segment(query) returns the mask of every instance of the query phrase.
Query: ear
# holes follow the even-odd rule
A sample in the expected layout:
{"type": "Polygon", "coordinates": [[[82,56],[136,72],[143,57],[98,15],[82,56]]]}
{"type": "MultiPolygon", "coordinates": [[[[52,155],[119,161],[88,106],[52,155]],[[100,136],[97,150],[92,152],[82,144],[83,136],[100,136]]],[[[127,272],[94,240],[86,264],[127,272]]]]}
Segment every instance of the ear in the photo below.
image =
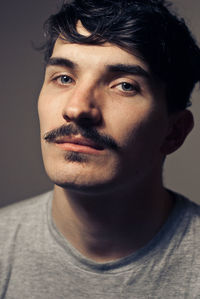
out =
{"type": "Polygon", "coordinates": [[[189,133],[190,133],[193,128],[194,124],[194,121],[192,113],[188,110],[184,110],[179,112],[178,112],[169,116],[169,128],[163,144],[161,148],[161,152],[166,155],[172,153],[178,149],[184,143],[185,139],[189,133]]]}

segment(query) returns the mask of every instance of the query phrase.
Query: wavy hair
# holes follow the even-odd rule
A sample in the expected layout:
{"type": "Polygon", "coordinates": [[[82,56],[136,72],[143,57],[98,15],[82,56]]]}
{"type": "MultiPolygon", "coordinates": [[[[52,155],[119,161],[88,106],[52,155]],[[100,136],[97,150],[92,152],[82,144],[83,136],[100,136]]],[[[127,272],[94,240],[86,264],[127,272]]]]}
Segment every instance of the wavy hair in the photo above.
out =
{"type": "Polygon", "coordinates": [[[191,93],[195,85],[200,79],[200,50],[197,44],[183,19],[178,17],[175,13],[170,10],[170,3],[162,0],[69,0],[64,1],[59,12],[49,17],[45,24],[44,29],[46,41],[43,47],[46,62],[51,57],[56,40],[59,36],[73,43],[97,45],[107,42],[114,44],[141,58],[149,67],[153,75],[161,80],[166,85],[166,95],[169,114],[184,109],[190,105],[190,99],[191,93]],[[79,35],[76,26],[79,19],[83,25],[91,34],[88,36],[79,35]]]}

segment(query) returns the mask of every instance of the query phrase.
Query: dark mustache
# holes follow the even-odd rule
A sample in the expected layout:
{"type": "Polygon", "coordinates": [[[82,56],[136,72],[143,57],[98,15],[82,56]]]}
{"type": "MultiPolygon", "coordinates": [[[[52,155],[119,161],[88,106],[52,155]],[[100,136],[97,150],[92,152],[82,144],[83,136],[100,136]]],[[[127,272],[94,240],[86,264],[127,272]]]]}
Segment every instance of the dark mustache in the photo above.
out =
{"type": "Polygon", "coordinates": [[[71,124],[68,125],[64,125],[59,128],[51,130],[51,131],[46,133],[44,136],[44,140],[50,143],[56,141],[56,138],[61,137],[80,134],[83,137],[92,141],[99,146],[101,146],[105,148],[108,148],[117,151],[121,150],[117,143],[113,138],[109,136],[104,134],[100,134],[95,128],[87,126],[75,126],[71,124]]]}

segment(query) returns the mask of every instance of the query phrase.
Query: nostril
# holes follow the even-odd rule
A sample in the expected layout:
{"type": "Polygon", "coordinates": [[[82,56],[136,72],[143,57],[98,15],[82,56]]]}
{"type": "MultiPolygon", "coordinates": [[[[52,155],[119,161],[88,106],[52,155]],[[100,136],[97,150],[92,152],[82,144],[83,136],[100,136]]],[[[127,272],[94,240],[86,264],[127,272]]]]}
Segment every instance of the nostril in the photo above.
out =
{"type": "Polygon", "coordinates": [[[73,111],[69,109],[67,112],[67,110],[63,113],[63,117],[67,122],[71,122],[72,121],[78,124],[91,125],[95,125],[100,123],[102,118],[100,110],[96,108],[91,108],[91,109],[87,111],[73,110],[73,111]]]}
{"type": "Polygon", "coordinates": [[[77,124],[81,125],[85,125],[85,126],[89,125],[93,125],[97,123],[96,122],[94,119],[87,117],[83,117],[76,120],[77,124]]]}
{"type": "Polygon", "coordinates": [[[63,117],[68,123],[70,121],[70,117],[68,115],[64,114],[63,117]]]}

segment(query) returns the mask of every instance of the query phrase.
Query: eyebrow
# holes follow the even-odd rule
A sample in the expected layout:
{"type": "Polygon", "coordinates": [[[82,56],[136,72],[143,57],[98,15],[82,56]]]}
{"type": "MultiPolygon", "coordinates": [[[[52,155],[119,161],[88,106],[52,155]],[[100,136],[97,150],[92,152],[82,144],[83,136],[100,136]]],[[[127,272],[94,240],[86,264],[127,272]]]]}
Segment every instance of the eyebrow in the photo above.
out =
{"type": "Polygon", "coordinates": [[[126,73],[130,74],[147,78],[150,78],[150,74],[140,66],[138,65],[121,64],[117,64],[115,65],[108,65],[107,68],[109,72],[118,73],[116,72],[122,73],[126,73]]]}
{"type": "MultiPolygon", "coordinates": [[[[139,76],[146,78],[150,78],[150,74],[145,69],[138,65],[124,64],[113,64],[109,65],[106,65],[106,68],[108,72],[115,73],[126,73],[134,75],[139,76]]],[[[70,59],[58,57],[53,57],[49,59],[46,64],[46,67],[51,66],[62,66],[64,67],[73,69],[78,68],[78,64],[70,60],[70,59]]]]}
{"type": "Polygon", "coordinates": [[[51,66],[61,66],[73,69],[77,68],[78,64],[77,64],[66,58],[60,58],[54,57],[56,58],[51,58],[47,61],[46,66],[46,67],[51,66]]]}

